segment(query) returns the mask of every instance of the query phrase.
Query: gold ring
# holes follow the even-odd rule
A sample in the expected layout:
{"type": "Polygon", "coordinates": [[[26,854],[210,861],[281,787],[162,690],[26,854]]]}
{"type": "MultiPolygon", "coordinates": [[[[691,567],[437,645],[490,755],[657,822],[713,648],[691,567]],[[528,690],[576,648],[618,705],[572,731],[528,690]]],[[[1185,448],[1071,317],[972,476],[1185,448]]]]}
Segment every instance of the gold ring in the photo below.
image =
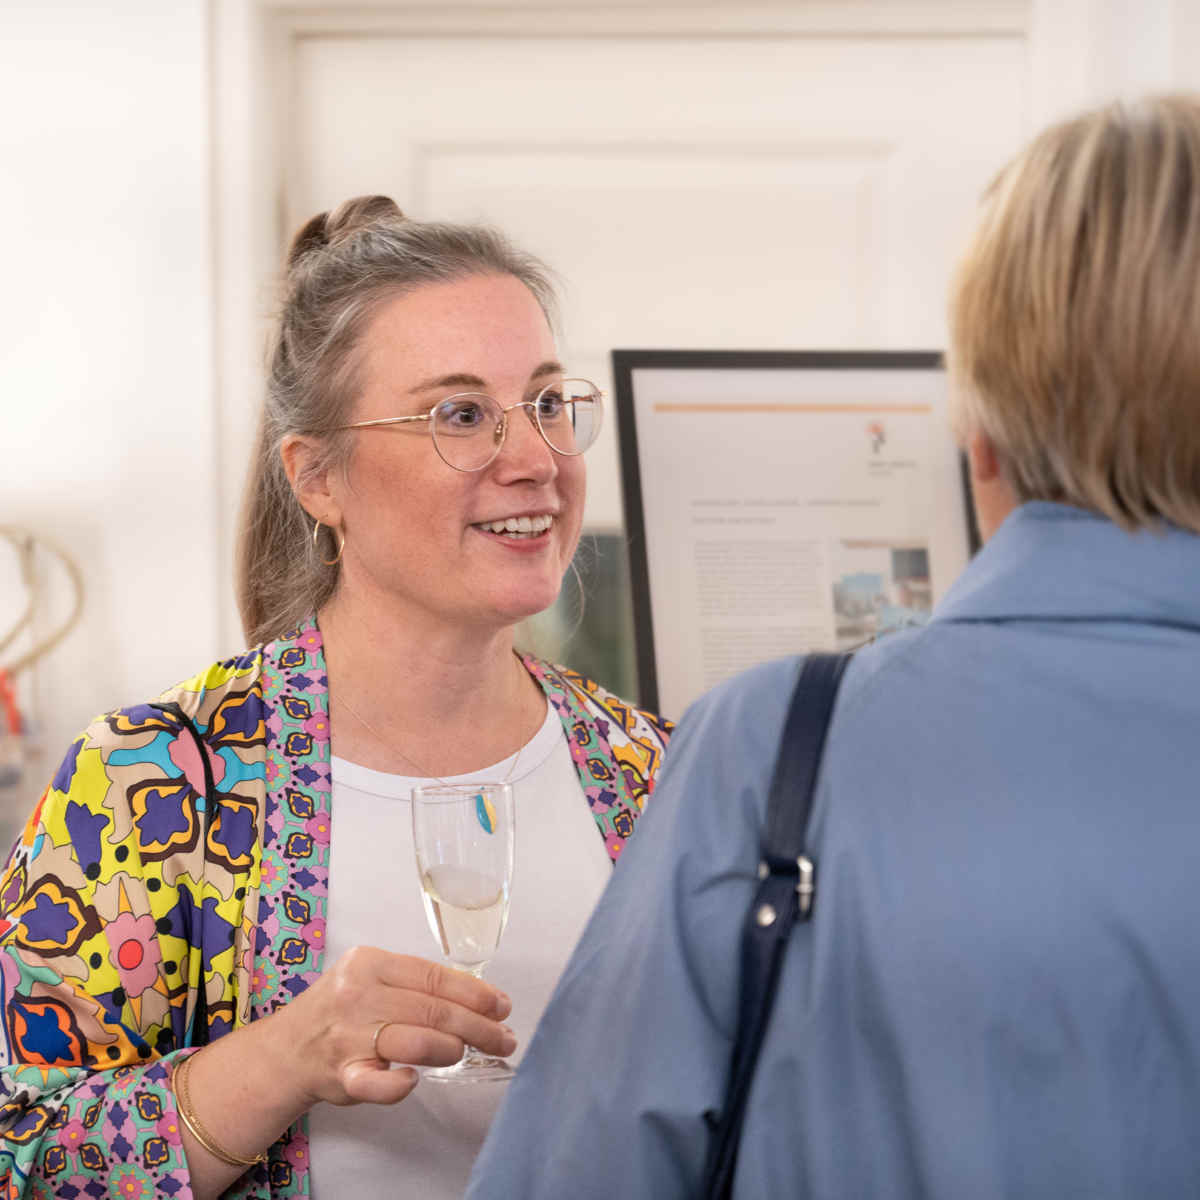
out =
{"type": "Polygon", "coordinates": [[[382,1056],[379,1051],[378,1046],[379,1037],[385,1028],[393,1022],[384,1021],[379,1023],[373,1034],[372,1041],[372,1051],[375,1057],[383,1061],[389,1061],[382,1056]]]}

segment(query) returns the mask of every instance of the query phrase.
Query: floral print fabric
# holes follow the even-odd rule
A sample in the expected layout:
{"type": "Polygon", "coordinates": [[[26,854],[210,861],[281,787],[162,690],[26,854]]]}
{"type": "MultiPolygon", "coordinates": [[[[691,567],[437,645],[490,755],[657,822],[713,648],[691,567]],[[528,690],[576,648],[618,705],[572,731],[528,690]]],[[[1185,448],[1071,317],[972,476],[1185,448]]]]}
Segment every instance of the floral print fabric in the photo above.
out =
{"type": "Polygon", "coordinates": [[[653,715],[632,707],[577,673],[525,656],[526,669],[538,680],[563,724],[573,760],[588,803],[611,858],[615,864],[652,790],[672,726],[653,715]]]}
{"type": "MultiPolygon", "coordinates": [[[[328,693],[320,631],[312,621],[279,641],[214,666],[158,699],[99,718],[76,740],[25,828],[0,883],[0,986],[3,990],[3,1044],[0,1048],[0,1197],[191,1197],[169,1074],[180,1055],[292,1000],[318,977],[322,968],[331,828],[328,693]]],[[[575,673],[526,657],[525,664],[562,720],[584,793],[614,862],[651,791],[671,726],[625,704],[575,673]]],[[[277,1199],[308,1194],[308,1139],[303,1119],[225,1194],[277,1199]]]]}

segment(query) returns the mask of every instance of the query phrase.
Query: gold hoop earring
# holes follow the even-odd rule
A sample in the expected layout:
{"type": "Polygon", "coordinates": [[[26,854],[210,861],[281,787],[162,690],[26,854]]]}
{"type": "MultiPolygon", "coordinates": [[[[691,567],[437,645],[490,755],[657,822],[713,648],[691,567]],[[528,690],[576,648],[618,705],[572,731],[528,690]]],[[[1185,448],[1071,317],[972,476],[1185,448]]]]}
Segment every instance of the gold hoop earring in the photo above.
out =
{"type": "MultiPolygon", "coordinates": [[[[332,566],[340,562],[345,545],[345,535],[341,532],[337,553],[333,559],[329,560],[321,558],[320,561],[327,566],[332,566]]],[[[314,554],[320,555],[317,547],[317,543],[319,531],[322,525],[321,521],[316,521],[314,525],[312,543],[314,554]]],[[[328,527],[332,535],[334,531],[332,527],[328,527]]]]}

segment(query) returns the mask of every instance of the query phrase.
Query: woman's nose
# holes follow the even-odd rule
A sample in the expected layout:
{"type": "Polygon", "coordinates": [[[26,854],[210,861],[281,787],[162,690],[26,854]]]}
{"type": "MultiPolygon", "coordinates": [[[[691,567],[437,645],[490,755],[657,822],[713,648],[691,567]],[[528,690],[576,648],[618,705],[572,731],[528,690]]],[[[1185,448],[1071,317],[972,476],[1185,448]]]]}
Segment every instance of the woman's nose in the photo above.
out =
{"type": "Polygon", "coordinates": [[[526,403],[510,407],[504,414],[505,434],[501,450],[496,460],[497,468],[501,473],[512,473],[514,478],[530,478],[542,481],[552,479],[558,472],[557,457],[538,429],[532,407],[526,403]]]}

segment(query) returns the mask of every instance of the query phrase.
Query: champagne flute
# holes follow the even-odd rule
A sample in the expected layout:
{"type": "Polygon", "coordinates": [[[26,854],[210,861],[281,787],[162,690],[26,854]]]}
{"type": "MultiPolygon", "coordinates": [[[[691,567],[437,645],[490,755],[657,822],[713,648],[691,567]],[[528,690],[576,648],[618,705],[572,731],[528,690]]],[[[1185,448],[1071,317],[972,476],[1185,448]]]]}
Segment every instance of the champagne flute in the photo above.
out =
{"type": "MultiPolygon", "coordinates": [[[[423,902],[430,928],[446,959],[455,967],[480,977],[497,947],[507,919],[514,860],[514,812],[512,787],[505,783],[443,784],[413,788],[412,797],[413,840],[423,902]]],[[[468,1045],[460,1061],[452,1066],[426,1070],[422,1078],[444,1081],[494,1081],[511,1079],[514,1072],[505,1060],[491,1057],[468,1045]]]]}

